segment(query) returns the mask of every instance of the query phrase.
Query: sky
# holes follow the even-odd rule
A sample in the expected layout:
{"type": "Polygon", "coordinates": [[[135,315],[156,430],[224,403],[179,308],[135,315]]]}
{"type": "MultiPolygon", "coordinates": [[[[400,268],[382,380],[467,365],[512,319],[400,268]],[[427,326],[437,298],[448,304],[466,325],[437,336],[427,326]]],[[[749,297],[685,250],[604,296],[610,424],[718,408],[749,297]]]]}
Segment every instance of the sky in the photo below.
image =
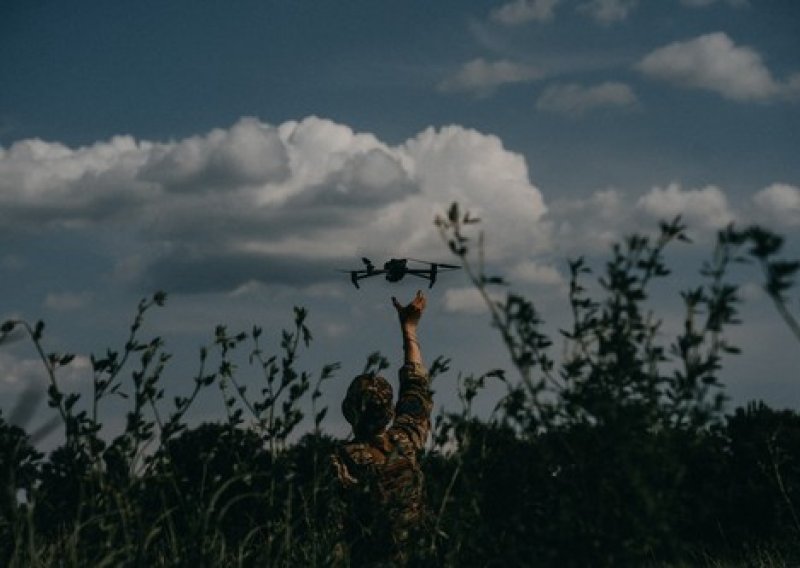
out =
{"type": "MultiPolygon", "coordinates": [[[[715,232],[728,224],[760,223],[786,236],[786,256],[800,256],[800,5],[794,0],[691,0],[333,1],[137,2],[10,0],[0,4],[0,319],[45,320],[47,350],[78,354],[59,376],[65,388],[86,393],[91,380],[89,355],[122,346],[138,300],[160,289],[170,294],[166,306],[148,315],[143,335],[163,337],[174,356],[164,374],[170,395],[188,392],[201,346],[210,342],[217,323],[238,331],[261,325],[273,350],[292,319],[292,306],[306,306],[314,340],[300,361],[311,373],[336,360],[343,366],[325,388],[331,434],[348,434],[337,404],[351,378],[376,349],[390,358],[392,376],[401,360],[401,344],[390,296],[408,301],[423,282],[368,280],[357,291],[337,269],[360,268],[362,255],[379,264],[395,256],[454,262],[432,221],[455,200],[481,218],[488,267],[536,303],[552,333],[567,325],[567,259],[583,255],[598,273],[613,241],[633,232],[655,233],[659,220],[682,216],[695,243],[668,252],[675,278],[657,288],[649,303],[662,319],[665,344],[681,327],[680,289],[700,283],[700,263],[710,256],[715,232]]],[[[800,408],[797,343],[775,313],[752,266],[735,271],[742,295],[742,324],[730,332],[744,354],[725,362],[723,377],[731,406],[759,398],[776,407],[800,408]]],[[[484,306],[462,272],[452,272],[432,288],[420,333],[425,359],[449,356],[452,370],[435,384],[438,408],[455,409],[457,376],[510,365],[484,306]]],[[[0,408],[8,414],[27,386],[45,380],[29,341],[0,344],[0,408]]],[[[201,398],[192,421],[219,418],[219,398],[201,398]]],[[[111,428],[123,424],[122,407],[112,403],[104,415],[111,428]]],[[[245,357],[239,371],[244,382],[258,382],[245,357]]],[[[51,411],[42,405],[28,427],[47,420],[51,411]]],[[[487,410],[500,391],[493,389],[479,403],[487,410]]],[[[800,313],[796,289],[788,308],[800,313]]]]}

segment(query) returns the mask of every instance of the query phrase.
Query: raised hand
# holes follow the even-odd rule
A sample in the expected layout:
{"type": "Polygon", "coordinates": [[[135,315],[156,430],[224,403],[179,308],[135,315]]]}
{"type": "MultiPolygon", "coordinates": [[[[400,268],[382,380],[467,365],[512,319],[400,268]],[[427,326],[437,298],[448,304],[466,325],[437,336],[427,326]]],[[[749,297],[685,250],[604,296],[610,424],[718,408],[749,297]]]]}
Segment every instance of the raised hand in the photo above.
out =
{"type": "Polygon", "coordinates": [[[406,306],[401,305],[395,297],[392,297],[392,302],[397,312],[402,327],[407,328],[416,328],[421,318],[423,312],[426,306],[426,299],[422,291],[418,291],[413,300],[406,306]]]}

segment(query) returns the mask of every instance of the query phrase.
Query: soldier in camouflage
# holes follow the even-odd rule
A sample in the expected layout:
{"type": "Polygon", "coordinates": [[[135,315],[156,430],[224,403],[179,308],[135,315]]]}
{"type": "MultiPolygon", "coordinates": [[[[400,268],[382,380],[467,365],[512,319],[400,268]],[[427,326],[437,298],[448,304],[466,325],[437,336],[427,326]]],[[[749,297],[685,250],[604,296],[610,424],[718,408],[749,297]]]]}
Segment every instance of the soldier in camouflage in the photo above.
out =
{"type": "Polygon", "coordinates": [[[432,400],[427,371],[423,365],[416,329],[426,304],[425,296],[418,291],[416,297],[405,307],[391,298],[399,317],[403,340],[404,364],[399,371],[399,390],[397,403],[392,410],[393,388],[385,378],[372,374],[360,375],[352,381],[342,405],[343,414],[353,428],[353,440],[342,445],[331,459],[348,508],[343,525],[351,566],[404,565],[407,560],[407,544],[424,521],[423,478],[418,457],[429,435],[432,400]]]}

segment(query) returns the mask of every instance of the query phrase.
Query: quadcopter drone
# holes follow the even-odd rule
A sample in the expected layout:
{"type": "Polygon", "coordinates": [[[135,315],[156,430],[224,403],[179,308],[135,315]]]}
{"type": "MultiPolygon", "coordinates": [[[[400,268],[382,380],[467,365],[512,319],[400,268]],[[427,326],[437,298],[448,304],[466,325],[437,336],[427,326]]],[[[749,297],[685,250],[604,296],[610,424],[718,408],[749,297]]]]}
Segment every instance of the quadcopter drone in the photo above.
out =
{"type": "Polygon", "coordinates": [[[362,279],[385,274],[385,279],[390,282],[397,282],[403,279],[407,275],[411,275],[423,278],[429,280],[429,288],[432,288],[440,271],[447,271],[459,269],[459,266],[440,263],[435,263],[413,259],[399,259],[393,258],[385,262],[382,269],[376,269],[373,263],[367,258],[361,258],[366,268],[358,270],[340,270],[340,272],[345,272],[350,274],[351,281],[356,288],[360,288],[358,282],[362,279]],[[408,261],[429,265],[427,268],[408,268],[408,261]]]}

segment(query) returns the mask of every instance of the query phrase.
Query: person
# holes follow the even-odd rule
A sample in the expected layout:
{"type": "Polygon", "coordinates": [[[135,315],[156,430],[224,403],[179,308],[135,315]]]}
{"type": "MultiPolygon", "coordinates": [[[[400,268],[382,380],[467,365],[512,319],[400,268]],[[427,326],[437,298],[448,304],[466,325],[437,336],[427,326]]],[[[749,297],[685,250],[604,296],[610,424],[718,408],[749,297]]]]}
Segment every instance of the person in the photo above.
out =
{"type": "Polygon", "coordinates": [[[392,301],[399,318],[403,343],[404,363],[399,372],[399,389],[397,404],[392,408],[392,385],[384,378],[373,373],[354,377],[342,404],[342,412],[354,431],[352,440],[341,445],[331,458],[346,506],[343,522],[346,548],[351,566],[403,565],[407,562],[409,544],[425,522],[423,479],[418,454],[423,449],[431,428],[432,395],[427,371],[423,364],[417,330],[427,299],[419,290],[414,299],[404,307],[393,296],[392,301]]]}

